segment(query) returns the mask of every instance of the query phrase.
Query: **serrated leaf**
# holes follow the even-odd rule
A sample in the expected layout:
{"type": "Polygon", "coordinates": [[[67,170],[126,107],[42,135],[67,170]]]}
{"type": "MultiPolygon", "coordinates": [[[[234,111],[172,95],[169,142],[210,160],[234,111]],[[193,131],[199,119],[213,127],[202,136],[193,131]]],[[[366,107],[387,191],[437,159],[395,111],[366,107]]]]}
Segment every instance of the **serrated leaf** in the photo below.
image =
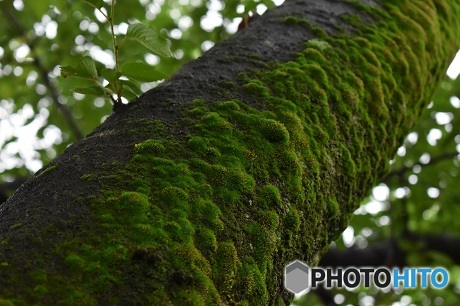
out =
{"type": "Polygon", "coordinates": [[[110,83],[114,83],[119,79],[122,74],[123,73],[117,72],[113,69],[102,69],[101,72],[102,77],[103,77],[110,83]]]}
{"type": "Polygon", "coordinates": [[[89,87],[79,88],[75,88],[74,90],[75,92],[87,95],[102,96],[104,95],[104,91],[99,87],[95,86],[91,86],[89,87]]]}
{"type": "Polygon", "coordinates": [[[157,70],[153,67],[147,64],[139,62],[130,62],[132,63],[127,63],[123,65],[121,69],[124,75],[129,78],[132,78],[139,81],[146,82],[151,82],[160,80],[165,78],[166,76],[162,73],[157,70]]]}
{"type": "Polygon", "coordinates": [[[171,44],[169,40],[159,36],[150,28],[140,23],[137,23],[129,25],[126,35],[127,38],[136,41],[140,43],[146,47],[153,52],[161,56],[170,57],[174,57],[174,55],[170,49],[170,44],[171,44]]]}
{"type": "Polygon", "coordinates": [[[81,58],[77,64],[73,65],[65,66],[60,66],[61,74],[64,78],[70,76],[83,78],[87,79],[96,80],[98,76],[94,60],[90,56],[86,56],[81,58]]]}

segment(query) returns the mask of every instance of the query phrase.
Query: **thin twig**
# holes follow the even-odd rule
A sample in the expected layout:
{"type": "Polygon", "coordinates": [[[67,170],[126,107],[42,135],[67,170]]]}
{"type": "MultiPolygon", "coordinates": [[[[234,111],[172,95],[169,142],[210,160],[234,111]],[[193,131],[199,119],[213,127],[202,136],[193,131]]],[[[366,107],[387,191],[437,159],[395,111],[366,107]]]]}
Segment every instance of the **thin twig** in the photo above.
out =
{"type": "Polygon", "coordinates": [[[111,10],[109,22],[110,23],[112,38],[114,52],[115,58],[116,69],[117,73],[119,71],[118,54],[118,47],[116,43],[116,39],[114,31],[114,21],[115,17],[114,12],[115,1],[113,0],[112,0],[111,5],[111,10]]]}
{"type": "Polygon", "coordinates": [[[100,8],[89,2],[84,0],[81,1],[83,2],[94,8],[98,11],[108,20],[109,20],[109,18],[100,8]]]}
{"type": "MultiPolygon", "coordinates": [[[[118,50],[119,46],[117,44],[115,35],[114,31],[115,13],[114,6],[115,8],[115,0],[111,0],[111,8],[110,19],[108,20],[110,24],[112,37],[113,46],[115,59],[115,66],[117,74],[120,70],[119,67],[118,50]]],[[[121,104],[120,82],[118,78],[116,81],[117,98],[116,102],[117,104],[121,104]]]]}
{"type": "Polygon", "coordinates": [[[79,140],[84,137],[82,133],[76,123],[71,112],[67,106],[60,101],[60,95],[55,85],[52,83],[47,71],[42,65],[38,57],[34,57],[34,61],[35,65],[39,71],[43,81],[50,92],[52,99],[56,104],[58,108],[63,114],[65,118],[75,137],[79,140]]]}
{"type": "Polygon", "coordinates": [[[417,165],[422,166],[427,166],[436,164],[447,159],[453,158],[460,154],[456,151],[451,151],[453,152],[448,152],[431,158],[429,162],[424,164],[419,162],[411,166],[405,166],[398,169],[396,169],[387,174],[383,180],[381,181],[386,182],[387,182],[392,178],[396,176],[401,176],[405,174],[407,172],[413,169],[413,167],[417,165]]]}
{"type": "MultiPolygon", "coordinates": [[[[110,14],[104,13],[101,8],[85,0],[82,0],[82,2],[87,4],[97,10],[106,18],[110,25],[113,49],[115,60],[115,70],[117,74],[119,71],[119,64],[118,55],[119,45],[117,45],[116,37],[114,31],[114,11],[115,1],[113,0],[111,1],[111,5],[110,14]]],[[[114,107],[121,104],[121,93],[120,82],[118,78],[115,83],[115,92],[117,96],[117,100],[113,99],[114,94],[112,91],[105,87],[96,80],[93,81],[98,87],[102,89],[104,93],[108,96],[109,100],[112,101],[114,107]]]]}
{"type": "MultiPolygon", "coordinates": [[[[52,82],[49,76],[48,71],[42,64],[39,57],[35,53],[33,56],[33,62],[41,77],[43,82],[49,91],[51,95],[53,101],[64,116],[67,123],[76,139],[79,140],[83,138],[83,133],[81,132],[74,119],[71,112],[67,106],[61,102],[61,97],[56,87],[52,82]]],[[[8,21],[17,31],[20,36],[24,36],[25,41],[32,53],[35,51],[35,46],[33,42],[28,40],[26,36],[26,31],[22,24],[18,22],[18,21],[5,6],[2,6],[2,11],[8,21]]]]}

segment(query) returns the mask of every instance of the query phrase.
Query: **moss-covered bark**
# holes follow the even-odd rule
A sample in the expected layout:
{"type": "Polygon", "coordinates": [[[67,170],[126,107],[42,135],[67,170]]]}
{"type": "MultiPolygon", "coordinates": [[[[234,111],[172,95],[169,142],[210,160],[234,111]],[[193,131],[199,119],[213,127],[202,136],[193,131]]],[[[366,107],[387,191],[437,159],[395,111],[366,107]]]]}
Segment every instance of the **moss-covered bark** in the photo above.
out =
{"type": "Polygon", "coordinates": [[[174,77],[113,116],[84,140],[74,145],[22,187],[1,209],[0,294],[5,304],[32,304],[211,305],[215,304],[280,305],[289,302],[290,296],[283,290],[282,273],[285,264],[298,258],[314,266],[330,242],[340,234],[360,200],[386,171],[390,159],[428,101],[459,41],[459,1],[384,1],[379,5],[366,6],[350,1],[335,2],[291,1],[271,11],[227,41],[217,45],[203,57],[187,66],[174,77]]]}

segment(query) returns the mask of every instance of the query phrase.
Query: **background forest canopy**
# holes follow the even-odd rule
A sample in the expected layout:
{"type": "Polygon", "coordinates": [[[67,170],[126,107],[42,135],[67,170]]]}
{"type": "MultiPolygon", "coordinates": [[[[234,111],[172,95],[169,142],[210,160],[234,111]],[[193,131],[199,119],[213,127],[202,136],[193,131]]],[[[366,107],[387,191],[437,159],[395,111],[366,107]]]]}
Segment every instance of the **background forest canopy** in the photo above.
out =
{"type": "MultiPolygon", "coordinates": [[[[0,1],[0,14],[3,20],[0,29],[0,201],[4,202],[19,185],[63,151],[70,144],[82,138],[107,118],[112,110],[112,103],[106,97],[74,92],[76,88],[88,86],[88,80],[61,77],[60,67],[75,64],[83,56],[89,56],[95,61],[97,71],[115,66],[110,24],[103,14],[83,1],[20,0],[0,1]]],[[[417,127],[409,134],[392,161],[392,170],[372,192],[355,213],[350,225],[325,258],[328,264],[341,265],[339,251],[347,249],[353,254],[373,254],[379,245],[385,245],[387,253],[381,265],[446,266],[450,272],[451,282],[446,290],[414,290],[386,293],[361,289],[351,292],[345,290],[307,295],[297,303],[308,305],[321,304],[320,300],[333,301],[337,304],[456,305],[460,291],[460,260],[456,249],[460,238],[460,205],[459,173],[460,163],[460,98],[460,55],[458,54],[447,75],[425,111],[417,127]],[[443,242],[443,246],[433,246],[432,240],[443,242]]],[[[116,36],[123,36],[131,23],[140,22],[161,36],[169,39],[174,57],[159,56],[135,43],[124,45],[118,55],[120,63],[139,62],[154,67],[161,77],[152,82],[134,81],[133,89],[121,100],[125,103],[157,85],[163,76],[171,76],[185,63],[199,57],[216,43],[235,33],[244,16],[256,13],[263,14],[266,9],[281,4],[283,0],[244,0],[240,1],[198,0],[141,0],[116,2],[113,29],[116,36]]],[[[101,10],[107,14],[111,7],[111,1],[87,1],[100,4],[101,10]]]]}

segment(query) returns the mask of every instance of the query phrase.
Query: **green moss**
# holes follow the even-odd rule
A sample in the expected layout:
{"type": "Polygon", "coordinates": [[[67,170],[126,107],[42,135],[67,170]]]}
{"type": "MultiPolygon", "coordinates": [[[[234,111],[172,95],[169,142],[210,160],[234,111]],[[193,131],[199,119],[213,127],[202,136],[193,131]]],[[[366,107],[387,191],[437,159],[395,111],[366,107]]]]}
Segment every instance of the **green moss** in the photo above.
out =
{"type": "Polygon", "coordinates": [[[11,229],[15,229],[20,227],[23,226],[23,223],[18,223],[13,225],[9,228],[11,229]]]}
{"type": "Polygon", "coordinates": [[[242,88],[246,91],[253,94],[259,95],[263,97],[267,97],[271,94],[267,91],[267,89],[260,80],[250,80],[247,84],[243,85],[244,86],[242,88]]]}
{"type": "Polygon", "coordinates": [[[250,262],[243,264],[243,267],[241,273],[244,288],[247,295],[246,298],[250,305],[254,304],[256,300],[258,305],[266,305],[268,301],[268,294],[266,290],[265,281],[263,276],[256,265],[252,262],[254,261],[247,258],[245,259],[250,262]]]}
{"type": "Polygon", "coordinates": [[[344,168],[344,172],[343,170],[344,175],[351,179],[355,177],[356,175],[356,166],[354,161],[351,155],[349,150],[343,145],[341,145],[340,148],[341,152],[340,153],[342,157],[343,166],[344,168]]]}
{"type": "Polygon", "coordinates": [[[292,16],[288,16],[288,17],[283,18],[282,22],[291,24],[295,24],[299,23],[299,21],[300,19],[296,17],[292,16]]]}
{"type": "Polygon", "coordinates": [[[328,205],[329,217],[337,217],[340,213],[340,205],[336,199],[329,199],[327,203],[328,205]]]}
{"type": "Polygon", "coordinates": [[[259,217],[258,220],[261,226],[268,230],[269,231],[273,234],[275,234],[276,230],[278,229],[279,223],[279,216],[277,212],[273,210],[274,211],[263,211],[259,213],[259,217]]]}
{"type": "MultiPolygon", "coordinates": [[[[322,51],[326,49],[331,48],[331,46],[327,41],[323,40],[315,39],[313,39],[309,41],[309,43],[310,47],[314,47],[313,46],[322,51]]],[[[322,56],[320,52],[316,55],[319,55],[319,65],[322,61],[323,62],[324,57],[322,56]]],[[[311,54],[315,54],[313,50],[307,50],[309,49],[305,50],[305,53],[311,54]]]]}
{"type": "Polygon", "coordinates": [[[286,231],[292,233],[299,231],[300,227],[300,217],[298,211],[295,209],[290,209],[285,216],[284,225],[286,231]]]}
{"type": "Polygon", "coordinates": [[[54,170],[58,167],[58,164],[54,164],[54,165],[49,166],[43,170],[38,174],[38,176],[45,175],[43,174],[48,173],[54,170]]]}
{"type": "Polygon", "coordinates": [[[129,216],[130,221],[135,222],[139,219],[143,218],[143,217],[150,206],[147,196],[138,192],[123,192],[119,198],[114,198],[113,204],[115,209],[124,213],[129,216]]]}
{"type": "Polygon", "coordinates": [[[97,177],[92,174],[87,174],[83,175],[79,178],[84,181],[90,182],[96,179],[96,178],[97,177]]]}
{"type": "Polygon", "coordinates": [[[66,258],[66,263],[70,269],[77,270],[83,268],[85,264],[85,260],[76,254],[74,253],[70,253],[66,258]]]}
{"type": "Polygon", "coordinates": [[[289,141],[289,133],[283,124],[275,120],[270,119],[266,119],[264,120],[260,120],[260,122],[258,123],[262,133],[263,137],[267,138],[269,141],[274,142],[278,142],[283,144],[287,144],[289,141]]]}
{"type": "Polygon", "coordinates": [[[227,294],[232,291],[235,281],[237,266],[238,257],[236,249],[232,242],[221,242],[218,246],[216,257],[215,270],[215,277],[216,281],[223,290],[227,294]]]}
{"type": "Polygon", "coordinates": [[[222,215],[221,211],[217,205],[213,202],[209,201],[204,201],[199,204],[197,203],[197,207],[198,213],[201,217],[204,222],[204,224],[212,229],[217,230],[222,230],[223,228],[223,223],[220,219],[221,215],[222,215]]]}
{"type": "Polygon", "coordinates": [[[39,286],[34,287],[34,291],[38,296],[42,296],[46,294],[47,292],[47,291],[46,287],[42,285],[37,285],[39,286]]]}
{"type": "Polygon", "coordinates": [[[208,150],[209,146],[209,144],[207,140],[202,137],[200,137],[194,136],[193,138],[192,136],[188,142],[188,144],[189,148],[194,151],[203,154],[208,150]]]}
{"type": "Polygon", "coordinates": [[[218,132],[222,134],[222,135],[226,135],[232,131],[232,127],[231,124],[217,113],[213,112],[209,112],[203,116],[202,119],[202,124],[200,125],[203,129],[207,129],[214,132],[218,132]]]}
{"type": "Polygon", "coordinates": [[[47,273],[43,270],[38,270],[34,271],[29,274],[30,278],[34,284],[37,284],[37,286],[42,286],[43,288],[45,283],[46,285],[47,279],[47,273]]]}
{"type": "Polygon", "coordinates": [[[247,231],[252,242],[252,250],[251,254],[254,258],[259,268],[264,274],[267,270],[268,265],[271,264],[269,261],[271,254],[275,249],[278,240],[274,237],[274,233],[261,224],[257,222],[253,222],[248,226],[247,231]]]}
{"type": "Polygon", "coordinates": [[[200,99],[196,99],[192,102],[195,107],[204,107],[205,105],[205,104],[204,100],[200,99]]]}
{"type": "Polygon", "coordinates": [[[135,145],[135,152],[141,154],[150,154],[161,153],[165,151],[165,148],[162,142],[162,141],[151,139],[150,139],[135,145]]]}
{"type": "Polygon", "coordinates": [[[267,184],[259,190],[259,198],[260,204],[259,204],[261,208],[269,208],[280,207],[282,206],[282,202],[281,195],[279,190],[276,186],[271,184],[267,184]]]}
{"type": "Polygon", "coordinates": [[[68,305],[79,305],[77,304],[84,305],[93,305],[97,304],[97,303],[94,298],[83,292],[77,291],[78,290],[73,290],[69,292],[69,296],[66,300],[62,301],[63,304],[68,305]]]}
{"type": "Polygon", "coordinates": [[[213,230],[204,226],[198,226],[196,231],[195,234],[196,240],[195,240],[200,249],[202,249],[204,253],[215,252],[217,248],[217,239],[215,234],[213,230]]]}
{"type": "Polygon", "coordinates": [[[325,31],[321,28],[313,25],[313,24],[310,20],[293,16],[288,16],[282,19],[283,24],[284,23],[294,25],[298,24],[303,26],[319,37],[322,37],[327,36],[326,31],[325,31]]]}
{"type": "Polygon", "coordinates": [[[225,86],[225,87],[229,89],[233,89],[237,86],[236,83],[229,81],[225,81],[221,83],[225,86]]]}
{"type": "Polygon", "coordinates": [[[225,112],[222,114],[225,118],[226,117],[228,116],[224,116],[230,112],[235,111],[239,111],[241,108],[237,101],[233,100],[234,101],[229,101],[217,102],[216,107],[218,109],[222,112],[225,112]]]}

